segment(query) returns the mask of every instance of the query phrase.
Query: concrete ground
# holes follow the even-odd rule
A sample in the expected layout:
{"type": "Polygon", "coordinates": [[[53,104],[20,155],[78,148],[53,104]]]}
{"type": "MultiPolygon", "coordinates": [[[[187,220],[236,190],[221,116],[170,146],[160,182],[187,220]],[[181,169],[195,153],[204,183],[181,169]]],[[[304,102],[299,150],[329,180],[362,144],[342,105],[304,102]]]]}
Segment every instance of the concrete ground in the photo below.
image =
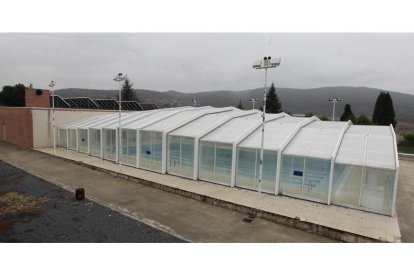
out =
{"type": "Polygon", "coordinates": [[[65,161],[40,152],[26,149],[0,142],[0,160],[22,169],[61,187],[71,190],[81,187],[85,188],[87,197],[91,200],[111,208],[160,230],[192,242],[333,242],[333,240],[314,234],[258,218],[249,223],[243,221],[246,215],[235,211],[211,205],[192,199],[115,177],[111,177],[107,174],[65,161]]]}

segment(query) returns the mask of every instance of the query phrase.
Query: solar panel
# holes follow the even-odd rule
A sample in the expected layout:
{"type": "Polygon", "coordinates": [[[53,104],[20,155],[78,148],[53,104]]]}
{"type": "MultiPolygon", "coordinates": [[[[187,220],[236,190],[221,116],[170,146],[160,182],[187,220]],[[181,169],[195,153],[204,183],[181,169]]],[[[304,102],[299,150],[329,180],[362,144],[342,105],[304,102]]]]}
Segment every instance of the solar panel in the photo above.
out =
{"type": "Polygon", "coordinates": [[[68,98],[64,99],[73,107],[71,108],[90,109],[100,109],[100,108],[91,98],[87,97],[79,97],[75,98],[68,98]]]}
{"type": "Polygon", "coordinates": [[[113,99],[94,99],[94,102],[98,105],[99,105],[101,109],[114,110],[118,109],[118,102],[113,99]]]}
{"type": "Polygon", "coordinates": [[[143,110],[139,104],[137,103],[139,102],[133,101],[122,101],[121,104],[122,110],[130,110],[141,111],[143,110]]]}
{"type": "Polygon", "coordinates": [[[55,95],[53,96],[54,97],[50,96],[50,106],[52,106],[52,100],[54,100],[54,104],[55,108],[69,108],[71,107],[69,103],[60,97],[60,96],[55,95]]]}

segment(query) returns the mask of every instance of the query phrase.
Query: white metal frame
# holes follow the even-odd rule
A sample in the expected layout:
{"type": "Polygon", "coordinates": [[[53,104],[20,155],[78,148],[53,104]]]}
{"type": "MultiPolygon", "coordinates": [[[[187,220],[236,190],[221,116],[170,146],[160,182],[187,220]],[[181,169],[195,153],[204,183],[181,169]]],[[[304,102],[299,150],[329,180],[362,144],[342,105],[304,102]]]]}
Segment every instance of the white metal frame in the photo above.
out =
{"type": "Polygon", "coordinates": [[[341,144],[345,133],[348,129],[352,122],[349,120],[345,126],[342,129],[336,145],[334,150],[331,156],[330,175],[329,179],[328,198],[327,204],[330,205],[332,194],[332,189],[334,170],[335,160],[341,144]]]}

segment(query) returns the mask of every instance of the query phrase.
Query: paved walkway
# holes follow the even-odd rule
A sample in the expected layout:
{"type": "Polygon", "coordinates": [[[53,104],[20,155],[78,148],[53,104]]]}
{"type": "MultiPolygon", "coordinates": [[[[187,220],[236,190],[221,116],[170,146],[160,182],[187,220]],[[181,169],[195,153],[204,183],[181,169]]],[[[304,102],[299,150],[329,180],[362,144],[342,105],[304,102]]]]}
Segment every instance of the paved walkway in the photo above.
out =
{"type": "MultiPolygon", "coordinates": [[[[106,173],[91,169],[50,156],[41,152],[25,149],[0,142],[0,160],[22,169],[59,186],[72,191],[81,186],[85,188],[87,197],[96,202],[116,210],[124,214],[132,217],[151,226],[169,233],[186,240],[196,242],[335,242],[330,239],[266,220],[257,218],[251,223],[242,222],[246,215],[242,213],[204,203],[199,201],[115,177],[111,176],[106,173]]],[[[151,176],[154,181],[158,174],[145,172],[147,176],[151,176]]],[[[82,154],[74,154],[80,157],[88,157],[82,154]]],[[[114,165],[108,162],[103,163],[107,165],[114,165]]],[[[172,177],[178,181],[183,179],[172,177]]]]}

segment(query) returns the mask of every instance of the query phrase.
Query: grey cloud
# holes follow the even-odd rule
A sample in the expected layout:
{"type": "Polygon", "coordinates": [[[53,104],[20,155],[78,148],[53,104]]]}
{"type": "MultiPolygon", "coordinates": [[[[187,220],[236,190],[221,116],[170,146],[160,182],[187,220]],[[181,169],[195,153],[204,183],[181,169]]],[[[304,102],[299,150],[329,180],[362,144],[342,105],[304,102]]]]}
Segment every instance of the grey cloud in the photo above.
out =
{"type": "Polygon", "coordinates": [[[31,83],[38,87],[46,87],[52,78],[57,82],[56,88],[80,87],[85,88],[114,89],[116,85],[112,80],[112,76],[118,72],[126,72],[134,83],[134,87],[158,90],[174,90],[189,92],[229,89],[238,90],[260,87],[263,83],[263,72],[252,70],[251,63],[265,55],[281,56],[283,60],[281,66],[270,73],[269,80],[282,87],[303,88],[342,85],[375,87],[414,94],[414,82],[412,75],[414,64],[414,34],[300,34],[292,33],[270,34],[159,34],[144,33],[140,34],[125,33],[115,34],[55,34],[51,33],[13,34],[2,33],[0,37],[0,86],[21,82],[27,85],[31,83]]]}

